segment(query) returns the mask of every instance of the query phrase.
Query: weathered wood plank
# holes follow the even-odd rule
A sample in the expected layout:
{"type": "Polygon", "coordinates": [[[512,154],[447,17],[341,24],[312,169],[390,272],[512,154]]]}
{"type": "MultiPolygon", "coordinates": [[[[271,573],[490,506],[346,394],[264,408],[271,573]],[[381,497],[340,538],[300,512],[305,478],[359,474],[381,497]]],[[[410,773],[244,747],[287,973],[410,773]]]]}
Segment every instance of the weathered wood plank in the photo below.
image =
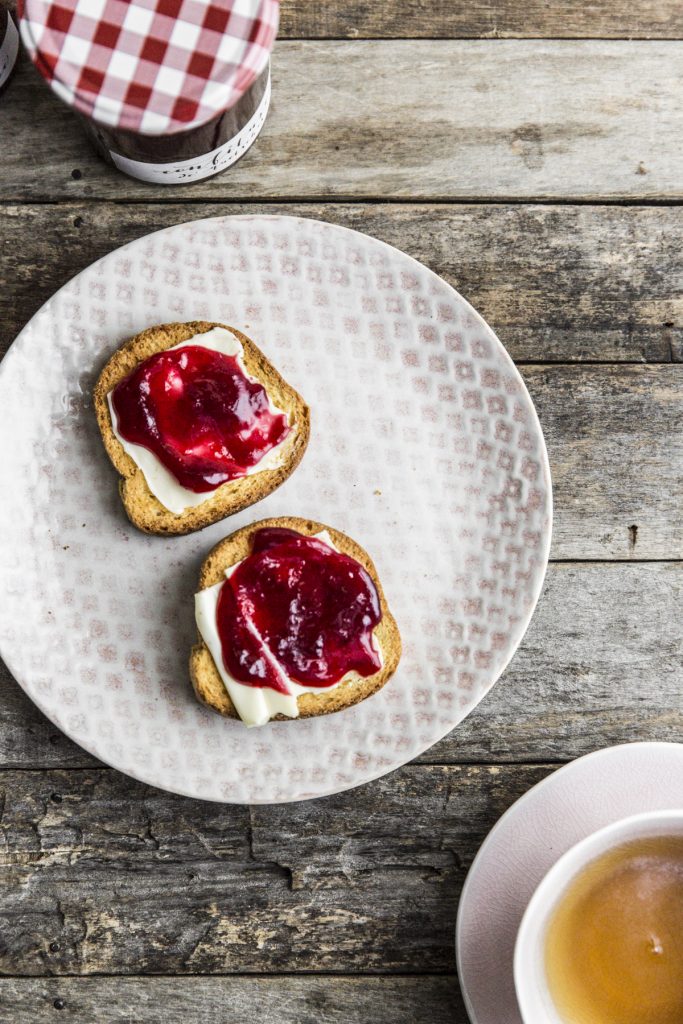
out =
{"type": "MultiPolygon", "coordinates": [[[[598,0],[589,4],[568,4],[559,0],[487,0],[471,3],[457,3],[447,0],[426,3],[422,0],[336,0],[314,3],[309,0],[282,0],[279,35],[280,39],[463,38],[563,38],[680,39],[683,35],[683,12],[676,0],[644,0],[636,5],[616,5],[608,0],[598,0]]],[[[15,11],[17,0],[0,0],[0,5],[15,11]]]]}
{"type": "MultiPolygon", "coordinates": [[[[539,604],[523,644],[499,683],[466,721],[420,758],[427,763],[497,762],[535,760],[568,760],[606,745],[637,740],[679,740],[683,734],[683,666],[680,655],[680,636],[675,627],[683,602],[683,564],[551,564],[539,604]]],[[[0,671],[0,768],[63,768],[88,767],[98,763],[60,733],[40,714],[3,667],[0,671]]]]}
{"type": "Polygon", "coordinates": [[[322,219],[360,230],[390,243],[425,263],[461,291],[494,327],[515,360],[540,362],[627,361],[666,362],[683,359],[683,308],[679,296],[683,288],[683,208],[544,206],[366,204],[219,205],[173,203],[153,205],[71,203],[4,207],[0,221],[0,353],[54,290],[83,268],[112,249],[152,231],[195,218],[231,213],[280,212],[322,219]]]}
{"type": "Polygon", "coordinates": [[[683,365],[665,367],[527,366],[520,368],[543,425],[550,458],[555,510],[551,556],[557,558],[671,559],[683,557],[683,518],[681,514],[681,482],[683,475],[683,365]]]}
{"type": "Polygon", "coordinates": [[[283,0],[280,35],[285,38],[483,38],[530,37],[579,38],[586,37],[637,38],[681,38],[683,34],[683,17],[680,5],[671,0],[651,0],[635,5],[617,5],[607,0],[589,4],[568,4],[559,0],[533,0],[525,4],[517,0],[479,0],[473,4],[448,0],[426,3],[422,0],[376,0],[372,4],[362,0],[338,0],[319,4],[304,0],[283,0]]]}
{"type": "Polygon", "coordinates": [[[0,907],[0,974],[230,974],[248,972],[359,972],[370,974],[453,970],[453,936],[458,894],[468,866],[487,831],[512,801],[551,770],[548,766],[454,768],[413,766],[355,791],[319,801],[267,808],[224,807],[176,797],[144,787],[111,771],[1,773],[0,790],[4,803],[0,873],[3,897],[0,907]]]}
{"type": "Polygon", "coordinates": [[[351,1021],[366,1021],[375,1024],[414,1024],[419,1020],[442,1024],[469,1024],[455,977],[326,977],[249,977],[145,978],[17,978],[0,980],[0,1005],[11,1012],[11,1024],[35,1024],[39,1020],[51,1019],[58,1006],[60,1024],[244,1024],[347,1024],[351,1021]]]}
{"type": "MultiPolygon", "coordinates": [[[[597,41],[388,41],[281,41],[275,46],[273,108],[258,144],[227,174],[182,188],[182,198],[374,198],[646,198],[682,198],[683,180],[679,155],[683,141],[683,63],[678,43],[597,41]]],[[[0,106],[0,133],[4,146],[2,196],[6,199],[159,198],[160,188],[135,182],[103,164],[90,150],[74,117],[24,63],[0,106]]]]}
{"type": "Polygon", "coordinates": [[[316,4],[306,0],[284,0],[282,7],[282,35],[287,38],[469,38],[544,37],[567,38],[598,37],[625,38],[680,38],[683,34],[683,20],[680,6],[671,0],[654,0],[631,6],[616,5],[605,0],[589,4],[568,4],[559,0],[533,0],[525,4],[517,0],[480,0],[474,3],[454,3],[450,0],[427,3],[422,0],[382,0],[369,4],[363,0],[339,0],[333,3],[316,4]]]}

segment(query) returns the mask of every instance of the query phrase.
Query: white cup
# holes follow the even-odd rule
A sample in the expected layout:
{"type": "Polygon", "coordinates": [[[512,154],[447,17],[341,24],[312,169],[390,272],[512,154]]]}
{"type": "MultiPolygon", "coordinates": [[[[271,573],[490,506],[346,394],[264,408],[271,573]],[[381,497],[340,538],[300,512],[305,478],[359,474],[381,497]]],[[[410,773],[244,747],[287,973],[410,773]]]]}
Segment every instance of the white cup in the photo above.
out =
{"type": "Polygon", "coordinates": [[[557,1011],[548,988],[545,967],[545,938],[550,917],[565,894],[570,883],[586,865],[607,851],[635,839],[665,835],[683,836],[683,810],[644,813],[620,820],[592,834],[568,850],[546,874],[535,891],[522,918],[517,935],[514,957],[514,978],[517,997],[524,1024],[566,1024],[557,1011]]]}

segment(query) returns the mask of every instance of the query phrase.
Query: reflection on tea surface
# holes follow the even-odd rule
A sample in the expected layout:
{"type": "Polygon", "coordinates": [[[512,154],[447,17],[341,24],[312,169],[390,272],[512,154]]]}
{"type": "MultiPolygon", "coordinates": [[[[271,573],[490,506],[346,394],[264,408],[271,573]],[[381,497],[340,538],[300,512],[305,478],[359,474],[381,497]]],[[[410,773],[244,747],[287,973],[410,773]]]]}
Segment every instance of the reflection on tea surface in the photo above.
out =
{"type": "Polygon", "coordinates": [[[545,941],[545,963],[548,986],[561,1017],[569,1024],[683,1024],[683,836],[661,836],[630,841],[600,856],[575,877],[550,918],[545,941]]]}

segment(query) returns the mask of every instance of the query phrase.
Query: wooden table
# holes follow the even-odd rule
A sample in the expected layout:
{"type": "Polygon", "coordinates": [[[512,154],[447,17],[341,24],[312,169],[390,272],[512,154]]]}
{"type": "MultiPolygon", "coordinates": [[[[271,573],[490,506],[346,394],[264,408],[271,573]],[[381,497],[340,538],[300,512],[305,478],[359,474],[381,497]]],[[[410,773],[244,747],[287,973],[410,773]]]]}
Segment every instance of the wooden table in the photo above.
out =
{"type": "Polygon", "coordinates": [[[519,365],[537,407],[549,447],[555,491],[553,555],[542,597],[524,643],[500,682],[467,721],[413,764],[361,789],[312,803],[272,808],[209,805],[146,788],[96,762],[46,722],[3,669],[0,702],[0,1018],[13,1024],[42,1022],[184,1024],[465,1023],[454,964],[453,932],[459,893],[470,862],[486,833],[509,804],[561,763],[605,745],[637,739],[682,739],[683,467],[683,48],[683,8],[678,0],[563,2],[556,0],[421,3],[416,0],[285,0],[274,62],[274,101],[264,134],[237,168],[212,180],[169,191],[141,185],[104,166],[91,152],[75,120],[24,62],[0,106],[0,311],[2,352],[42,302],[71,276],[114,247],[161,227],[197,217],[257,210],[297,213],[352,226],[399,246],[451,282],[486,316],[519,365]]]}

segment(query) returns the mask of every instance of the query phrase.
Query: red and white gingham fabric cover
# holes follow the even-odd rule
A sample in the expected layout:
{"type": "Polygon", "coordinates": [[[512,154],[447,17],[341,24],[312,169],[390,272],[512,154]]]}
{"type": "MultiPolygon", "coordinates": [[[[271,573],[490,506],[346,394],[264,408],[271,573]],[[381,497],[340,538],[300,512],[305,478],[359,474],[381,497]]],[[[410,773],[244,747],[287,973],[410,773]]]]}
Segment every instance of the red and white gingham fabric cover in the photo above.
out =
{"type": "Polygon", "coordinates": [[[19,0],[22,39],[34,63],[62,100],[102,124],[150,135],[170,134],[200,125],[232,106],[265,68],[278,28],[279,0],[19,0]]]}

